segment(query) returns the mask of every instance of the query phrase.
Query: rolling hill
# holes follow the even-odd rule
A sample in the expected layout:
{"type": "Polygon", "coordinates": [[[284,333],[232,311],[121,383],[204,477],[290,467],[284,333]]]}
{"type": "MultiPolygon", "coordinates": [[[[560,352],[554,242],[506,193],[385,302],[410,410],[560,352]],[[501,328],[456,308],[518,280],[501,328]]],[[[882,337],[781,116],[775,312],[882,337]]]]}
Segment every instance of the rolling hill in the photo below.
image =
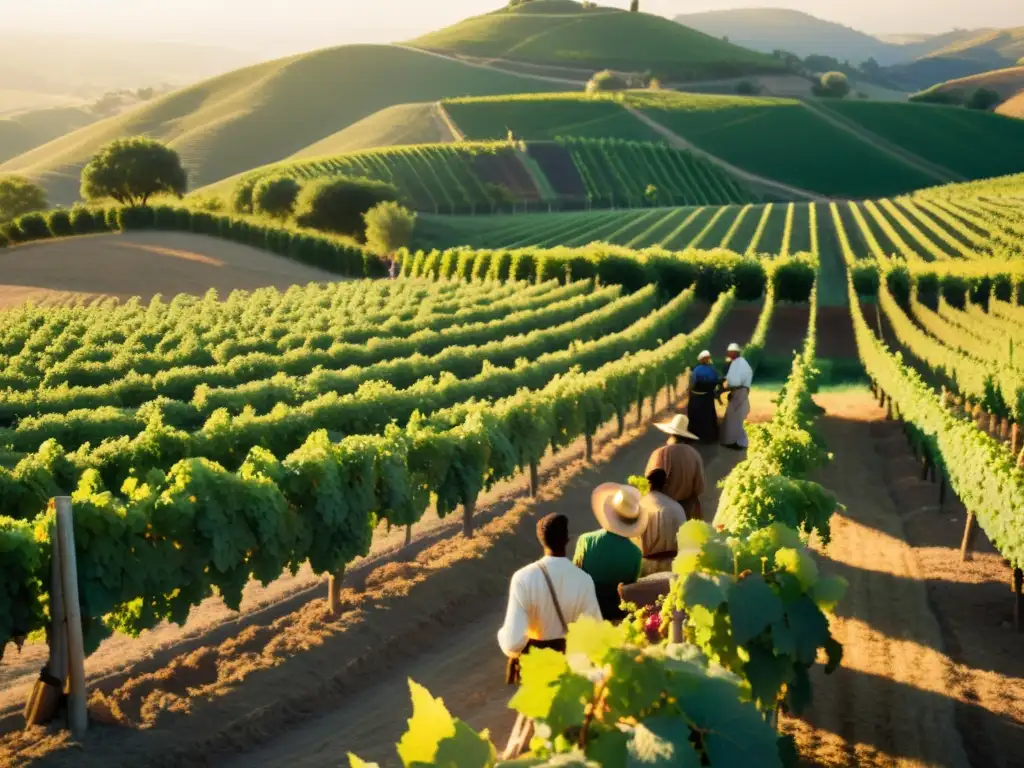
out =
{"type": "Polygon", "coordinates": [[[15,113],[5,117],[0,117],[0,163],[96,121],[97,117],[95,113],[83,106],[69,106],[48,108],[15,113]]]}
{"type": "Polygon", "coordinates": [[[451,55],[490,59],[499,59],[596,70],[611,69],[626,72],[651,72],[664,80],[682,81],[732,77],[779,70],[782,64],[773,58],[725,42],[657,16],[595,6],[584,6],[571,0],[535,0],[525,4],[474,17],[411,41],[408,45],[451,55]]]}
{"type": "Polygon", "coordinates": [[[436,103],[399,104],[381,110],[293,154],[292,159],[320,157],[357,151],[370,148],[451,142],[455,138],[444,121],[436,103]]]}
{"type": "Polygon", "coordinates": [[[333,48],[264,63],[226,74],[170,94],[131,111],[80,129],[0,164],[0,173],[21,173],[41,180],[55,203],[72,203],[78,196],[80,169],[101,146],[119,137],[145,133],[166,142],[180,152],[190,172],[190,185],[193,189],[261,165],[286,158],[392,105],[466,95],[482,95],[554,89],[554,84],[452,60],[411,49],[394,46],[358,45],[333,48]]]}
{"type": "Polygon", "coordinates": [[[977,89],[982,88],[994,91],[1004,99],[1009,99],[1024,89],[1024,66],[995,70],[939,83],[916,95],[916,99],[924,100],[937,95],[942,94],[958,102],[966,102],[977,89]]]}

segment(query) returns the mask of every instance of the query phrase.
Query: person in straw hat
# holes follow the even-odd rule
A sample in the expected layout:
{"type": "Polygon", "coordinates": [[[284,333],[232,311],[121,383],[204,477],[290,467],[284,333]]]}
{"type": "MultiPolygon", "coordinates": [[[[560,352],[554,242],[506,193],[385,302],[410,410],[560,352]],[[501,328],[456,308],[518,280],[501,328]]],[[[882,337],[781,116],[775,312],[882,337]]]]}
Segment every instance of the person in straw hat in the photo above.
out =
{"type": "Polygon", "coordinates": [[[647,474],[649,491],[640,502],[647,510],[647,524],[639,542],[643,556],[641,577],[656,573],[670,572],[677,552],[677,533],[687,519],[683,506],[664,492],[667,481],[667,475],[664,469],[657,468],[647,474]]]}
{"type": "Polygon", "coordinates": [[[647,510],[641,503],[641,494],[634,486],[614,483],[603,483],[592,492],[592,509],[602,529],[582,535],[577,542],[573,562],[593,579],[602,616],[605,620],[614,621],[624,618],[626,614],[620,609],[619,584],[633,584],[640,576],[642,561],[642,549],[632,540],[641,537],[647,523],[647,510]]]}
{"type": "Polygon", "coordinates": [[[698,355],[698,364],[691,374],[687,412],[690,431],[698,437],[702,443],[715,444],[719,438],[719,429],[718,418],[715,406],[718,386],[722,380],[717,370],[713,367],[711,353],[705,349],[698,355]]]}
{"type": "Polygon", "coordinates": [[[744,427],[744,422],[750,411],[749,394],[752,383],[753,372],[751,366],[742,356],[742,349],[736,342],[728,346],[727,355],[729,362],[724,388],[728,393],[728,404],[721,431],[721,442],[723,446],[736,450],[745,450],[748,446],[748,440],[744,427]]]}
{"type": "Polygon", "coordinates": [[[667,444],[654,451],[649,458],[645,471],[648,476],[656,469],[664,470],[666,478],[662,493],[682,505],[688,519],[704,519],[700,502],[700,495],[705,491],[706,483],[703,460],[700,454],[689,442],[696,442],[700,439],[689,430],[689,420],[687,416],[677,413],[670,421],[655,424],[656,428],[669,435],[667,444]]]}

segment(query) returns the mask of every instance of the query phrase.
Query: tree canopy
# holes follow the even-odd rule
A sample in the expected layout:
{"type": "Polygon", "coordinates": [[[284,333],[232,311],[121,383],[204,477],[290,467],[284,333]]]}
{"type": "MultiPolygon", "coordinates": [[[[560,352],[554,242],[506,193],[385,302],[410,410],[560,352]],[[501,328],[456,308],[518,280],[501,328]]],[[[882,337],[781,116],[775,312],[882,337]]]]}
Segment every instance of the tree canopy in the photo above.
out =
{"type": "Polygon", "coordinates": [[[187,174],[177,152],[161,143],[145,137],[134,137],[115,141],[100,150],[83,170],[81,193],[86,200],[110,198],[127,205],[145,205],[149,198],[155,194],[168,193],[182,197],[187,190],[187,174]]]}
{"type": "Polygon", "coordinates": [[[393,201],[386,201],[376,205],[363,215],[366,225],[366,242],[371,249],[382,255],[390,254],[410,244],[416,221],[416,214],[393,201]]]}
{"type": "Polygon", "coordinates": [[[32,212],[44,210],[48,207],[46,192],[41,186],[24,177],[11,175],[0,178],[0,221],[10,220],[32,212]]]}
{"type": "Polygon", "coordinates": [[[271,176],[259,180],[252,189],[252,208],[253,212],[270,216],[276,218],[288,218],[293,212],[296,201],[301,189],[300,184],[293,178],[286,176],[271,176]]]}

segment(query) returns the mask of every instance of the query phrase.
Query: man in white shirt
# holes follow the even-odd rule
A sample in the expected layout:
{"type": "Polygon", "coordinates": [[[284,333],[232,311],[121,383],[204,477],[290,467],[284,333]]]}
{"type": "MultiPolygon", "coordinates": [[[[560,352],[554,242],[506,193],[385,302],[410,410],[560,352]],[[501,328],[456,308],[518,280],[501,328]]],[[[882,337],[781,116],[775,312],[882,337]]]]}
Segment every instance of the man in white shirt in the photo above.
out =
{"type": "Polygon", "coordinates": [[[601,615],[592,578],[568,559],[567,548],[569,540],[568,518],[561,514],[548,514],[537,523],[537,535],[544,551],[543,558],[517,571],[512,578],[505,621],[497,636],[501,649],[511,660],[507,682],[517,682],[518,669],[512,670],[519,655],[535,647],[548,648],[565,652],[567,627],[584,615],[601,620],[601,615]]]}
{"type": "Polygon", "coordinates": [[[749,393],[752,383],[753,372],[751,366],[742,356],[742,349],[738,344],[733,343],[729,345],[726,357],[729,362],[724,389],[729,393],[729,401],[721,431],[721,441],[723,446],[736,450],[745,450],[749,444],[743,424],[750,410],[749,393]]]}

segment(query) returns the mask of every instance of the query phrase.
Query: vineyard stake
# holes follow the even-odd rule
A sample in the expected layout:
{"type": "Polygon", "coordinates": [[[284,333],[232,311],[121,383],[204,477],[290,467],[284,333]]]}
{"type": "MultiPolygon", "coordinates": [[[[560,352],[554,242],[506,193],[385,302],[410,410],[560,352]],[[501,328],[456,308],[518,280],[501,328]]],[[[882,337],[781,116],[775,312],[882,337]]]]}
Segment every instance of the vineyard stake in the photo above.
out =
{"type": "Polygon", "coordinates": [[[77,738],[84,736],[88,725],[88,720],[84,663],[85,658],[77,574],[77,561],[74,538],[72,504],[69,496],[56,497],[57,532],[60,539],[62,588],[67,631],[70,690],[68,698],[68,718],[71,732],[77,738]]]}
{"type": "Polygon", "coordinates": [[[68,641],[62,584],[60,538],[56,523],[51,528],[51,589],[50,593],[51,629],[49,656],[47,667],[50,674],[61,682],[61,692],[65,690],[68,673],[68,641]]]}
{"type": "Polygon", "coordinates": [[[922,470],[921,481],[928,481],[928,475],[931,469],[931,463],[926,453],[922,454],[922,470]]]}
{"type": "Polygon", "coordinates": [[[1013,584],[1015,597],[1014,618],[1015,629],[1019,632],[1024,631],[1024,571],[1020,568],[1014,568],[1013,573],[1013,584]]]}
{"type": "Polygon", "coordinates": [[[1011,453],[1016,456],[1021,452],[1021,435],[1020,424],[1014,423],[1011,428],[1011,435],[1010,439],[1011,445],[1011,453]]]}
{"type": "Polygon", "coordinates": [[[939,511],[941,512],[944,506],[946,494],[946,476],[940,472],[939,477],[940,488],[939,489],[939,511]]]}
{"type": "Polygon", "coordinates": [[[593,458],[593,436],[589,433],[585,435],[585,461],[592,464],[593,458]]]}
{"type": "Polygon", "coordinates": [[[637,402],[637,424],[638,426],[642,425],[643,420],[642,415],[643,397],[641,396],[637,402]]]}
{"type": "Polygon", "coordinates": [[[623,435],[625,423],[625,418],[623,413],[617,413],[617,437],[621,437],[623,435]]]}
{"type": "Polygon", "coordinates": [[[537,498],[539,483],[538,468],[536,460],[531,460],[529,467],[529,494],[533,499],[537,498]]]}
{"type": "Polygon", "coordinates": [[[466,538],[472,538],[474,533],[473,526],[473,517],[475,510],[475,499],[472,500],[463,504],[463,533],[466,538]]]}
{"type": "Polygon", "coordinates": [[[411,544],[412,538],[412,524],[406,525],[404,546],[407,547],[411,544]]]}
{"type": "Polygon", "coordinates": [[[976,526],[976,520],[974,512],[970,511],[968,514],[965,526],[961,547],[961,561],[967,561],[972,559],[971,552],[976,526]]]}

